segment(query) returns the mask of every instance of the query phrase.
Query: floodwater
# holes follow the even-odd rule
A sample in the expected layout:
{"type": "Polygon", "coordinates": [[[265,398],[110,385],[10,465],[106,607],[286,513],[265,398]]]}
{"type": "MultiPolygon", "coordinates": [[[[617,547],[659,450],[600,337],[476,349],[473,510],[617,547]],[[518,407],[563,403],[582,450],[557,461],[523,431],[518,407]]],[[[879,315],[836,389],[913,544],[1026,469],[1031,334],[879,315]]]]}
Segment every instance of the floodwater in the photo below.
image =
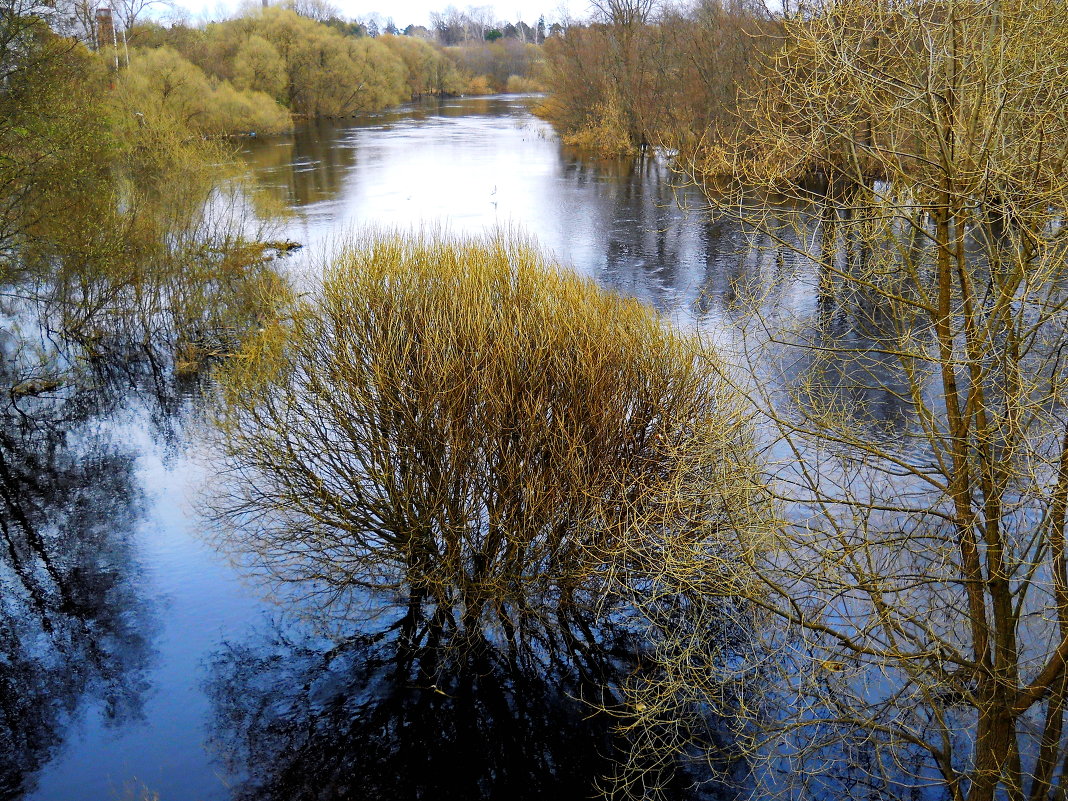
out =
{"type": "Polygon", "coordinates": [[[559,143],[549,126],[529,113],[529,99],[507,96],[448,100],[386,114],[357,126],[325,120],[301,130],[295,136],[250,144],[245,154],[261,185],[294,216],[286,225],[286,235],[306,246],[313,264],[339,239],[368,228],[441,230],[461,234],[506,229],[525,234],[558,259],[613,289],[641,298],[681,322],[699,319],[718,308],[713,297],[727,290],[731,273],[721,269],[743,245],[736,228],[716,223],[693,211],[706,205],[699,192],[681,185],[662,160],[602,160],[585,157],[559,143]]]}
{"type": "MultiPolygon", "coordinates": [[[[195,392],[162,398],[143,381],[106,409],[70,415],[31,432],[12,423],[0,441],[0,489],[8,516],[19,514],[39,537],[23,550],[0,553],[0,724],[0,799],[62,800],[140,798],[145,790],[165,801],[213,801],[232,798],[377,797],[454,798],[589,797],[589,780],[608,769],[566,681],[497,675],[494,665],[472,666],[482,692],[504,694],[525,707],[521,724],[508,723],[481,706],[460,723],[450,695],[412,697],[410,688],[391,688],[387,704],[367,700],[384,680],[365,644],[325,655],[320,641],[294,632],[280,610],[205,541],[198,497],[208,469],[195,442],[195,392]],[[455,770],[463,779],[433,782],[455,770]]],[[[369,227],[420,228],[465,233],[507,228],[527,234],[562,261],[616,291],[642,298],[682,325],[716,329],[727,324],[726,300],[739,284],[744,241],[738,230],[701,214],[699,193],[677,185],[667,167],[656,159],[597,161],[567,150],[530,111],[524,97],[493,97],[429,103],[359,121],[312,124],[289,137],[249,141],[242,153],[262,190],[288,211],[282,235],[306,246],[290,263],[293,271],[314,271],[335,242],[369,227]]],[[[812,292],[800,291],[789,302],[815,304],[812,292]]]]}

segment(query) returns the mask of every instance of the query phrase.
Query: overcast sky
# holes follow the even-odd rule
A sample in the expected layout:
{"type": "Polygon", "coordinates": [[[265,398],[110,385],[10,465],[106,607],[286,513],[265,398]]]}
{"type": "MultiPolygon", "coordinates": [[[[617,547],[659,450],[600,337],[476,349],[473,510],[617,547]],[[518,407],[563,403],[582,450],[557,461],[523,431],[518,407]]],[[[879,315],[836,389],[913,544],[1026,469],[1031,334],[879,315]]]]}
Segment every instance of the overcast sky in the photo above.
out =
{"type": "MultiPolygon", "coordinates": [[[[533,26],[542,14],[548,23],[559,20],[566,15],[573,19],[584,18],[589,14],[590,0],[498,0],[494,2],[469,2],[453,0],[332,0],[333,5],[339,7],[344,17],[364,19],[376,11],[383,21],[391,17],[395,24],[402,29],[408,24],[427,25],[431,11],[442,11],[450,4],[464,10],[471,5],[494,7],[498,19],[509,21],[523,20],[533,26]]],[[[240,4],[241,0],[177,0],[177,4],[189,10],[193,19],[219,19],[227,16],[240,4]]]]}

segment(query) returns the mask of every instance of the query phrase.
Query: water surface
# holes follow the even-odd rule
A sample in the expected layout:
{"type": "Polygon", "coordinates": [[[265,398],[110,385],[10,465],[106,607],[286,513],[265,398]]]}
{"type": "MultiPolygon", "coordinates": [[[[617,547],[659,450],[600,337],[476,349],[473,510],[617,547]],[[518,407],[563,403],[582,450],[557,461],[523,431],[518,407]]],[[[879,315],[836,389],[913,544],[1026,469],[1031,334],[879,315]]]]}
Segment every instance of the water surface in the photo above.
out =
{"type": "MultiPolygon", "coordinates": [[[[10,514],[26,511],[28,527],[41,534],[39,548],[0,556],[3,605],[0,632],[0,677],[4,695],[0,797],[49,801],[132,797],[143,784],[164,801],[267,797],[269,786],[302,797],[316,788],[284,784],[286,763],[256,761],[255,744],[268,756],[324,747],[334,721],[353,719],[325,707],[352,702],[363,690],[343,687],[347,657],[332,653],[326,665],[314,642],[298,642],[277,622],[278,609],[204,541],[197,491],[207,475],[195,434],[196,387],[179,387],[165,400],[152,386],[131,382],[105,411],[57,421],[47,432],[25,432],[17,419],[4,421],[0,478],[10,514]]],[[[286,137],[249,141],[242,153],[261,188],[288,211],[283,235],[306,246],[291,268],[314,271],[335,241],[368,226],[479,232],[506,227],[525,232],[562,261],[614,290],[644,299],[680,323],[714,329],[729,324],[729,301],[745,273],[767,267],[741,258],[746,241],[738,230],[683,207],[704,205],[696,191],[679,187],[665,164],[655,159],[608,161],[588,159],[563,147],[520,97],[438,101],[358,121],[317,123],[286,137]]],[[[562,764],[552,752],[553,732],[565,731],[578,742],[589,735],[549,716],[525,723],[545,737],[523,745],[534,764],[562,764]]],[[[338,733],[354,748],[382,725],[435,721],[441,706],[399,703],[397,717],[338,733]]],[[[494,797],[511,787],[503,781],[497,791],[482,784],[456,790],[459,797],[494,797]]],[[[554,691],[537,683],[528,690],[535,708],[554,691]]],[[[815,297],[802,291],[787,302],[814,306],[815,297]]],[[[454,733],[457,744],[481,734],[454,733]]],[[[292,762],[310,771],[315,762],[292,762]]]]}
{"type": "Polygon", "coordinates": [[[250,143],[244,154],[262,186],[295,216],[286,225],[287,235],[307,246],[314,256],[322,256],[334,241],[365,227],[423,228],[469,234],[504,228],[526,233],[562,262],[622,292],[642,298],[668,314],[685,319],[702,316],[717,306],[710,299],[725,291],[744,241],[735,227],[717,223],[695,210],[707,205],[698,191],[682,185],[663,159],[594,159],[560,145],[550,126],[529,113],[530,98],[508,97],[449,99],[386,114],[359,125],[322,121],[285,138],[250,143]]]}

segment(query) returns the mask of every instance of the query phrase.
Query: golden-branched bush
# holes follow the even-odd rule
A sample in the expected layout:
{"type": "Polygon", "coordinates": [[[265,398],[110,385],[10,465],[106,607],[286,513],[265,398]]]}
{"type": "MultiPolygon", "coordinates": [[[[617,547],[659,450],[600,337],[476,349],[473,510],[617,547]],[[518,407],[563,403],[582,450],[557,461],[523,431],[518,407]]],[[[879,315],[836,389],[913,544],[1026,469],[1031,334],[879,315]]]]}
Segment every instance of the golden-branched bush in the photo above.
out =
{"type": "Polygon", "coordinates": [[[535,93],[544,91],[544,86],[536,79],[515,75],[508,76],[505,86],[506,93],[535,93]]]}
{"type": "Polygon", "coordinates": [[[152,124],[165,118],[192,131],[207,135],[225,135],[253,131],[263,134],[279,133],[292,127],[289,113],[267,94],[257,90],[238,90],[227,81],[212,81],[202,70],[169,47],[133,51],[129,68],[122,75],[118,87],[117,98],[124,114],[136,116],[152,124]]]}
{"type": "Polygon", "coordinates": [[[426,40],[417,37],[385,34],[379,37],[377,41],[385,46],[404,62],[407,72],[407,84],[412,99],[430,94],[458,94],[463,91],[464,79],[450,60],[445,57],[441,50],[426,40]]]}
{"type": "MultiPolygon", "coordinates": [[[[219,48],[240,46],[247,48],[258,36],[271,46],[272,52],[261,46],[265,68],[275,69],[279,66],[269,55],[277,54],[284,77],[281,82],[285,102],[294,114],[310,117],[343,117],[381,109],[403,102],[409,95],[406,85],[407,70],[404,61],[384,44],[374,39],[347,37],[332,28],[283,8],[272,7],[210,28],[210,37],[219,48]]],[[[235,68],[243,64],[237,59],[243,52],[236,49],[235,68]]],[[[224,55],[219,61],[223,65],[229,63],[224,55]]]]}
{"type": "Polygon", "coordinates": [[[488,95],[494,93],[494,89],[490,84],[486,76],[480,75],[472,78],[468,81],[464,90],[465,94],[476,95],[488,95]]]}
{"type": "Polygon", "coordinates": [[[599,155],[606,158],[635,155],[638,150],[628,132],[627,123],[618,95],[610,93],[604,102],[596,105],[583,125],[573,132],[561,137],[564,143],[599,155]]]}
{"type": "MultiPolygon", "coordinates": [[[[263,329],[219,374],[220,395],[215,420],[222,479],[214,503],[223,542],[245,555],[271,580],[317,583],[332,601],[354,587],[396,591],[398,600],[453,610],[468,631],[492,613],[564,619],[572,612],[603,610],[606,599],[633,592],[661,571],[658,562],[675,549],[724,554],[729,531],[740,542],[755,520],[749,431],[733,395],[705,369],[694,340],[673,330],[644,304],[614,295],[552,263],[527,243],[499,237],[448,242],[409,234],[366,237],[344,249],[327,269],[323,283],[292,315],[263,329]]],[[[724,574],[716,589],[729,593],[732,582],[724,574]]]]}
{"type": "Polygon", "coordinates": [[[747,126],[698,170],[725,174],[707,195],[718,214],[733,216],[760,241],[748,258],[798,264],[800,270],[765,282],[737,318],[753,407],[779,441],[767,449],[793,457],[768,469],[772,489],[791,513],[770,559],[752,565],[763,588],[756,601],[784,627],[782,658],[752,721],[759,797],[870,797],[934,796],[975,801],[1061,799],[1068,776],[1068,542],[1068,468],[1065,293],[1068,121],[1061,95],[1067,54],[1068,10],[1062,3],[950,1],[934,4],[848,0],[811,6],[783,21],[783,45],[747,110],[747,126]],[[817,302],[794,311],[774,298],[784,283],[811,287],[817,302]]]}
{"type": "Polygon", "coordinates": [[[261,91],[278,100],[284,100],[288,82],[285,65],[278,50],[263,37],[253,34],[248,37],[237,50],[232,63],[234,76],[233,81],[238,89],[261,91]]]}

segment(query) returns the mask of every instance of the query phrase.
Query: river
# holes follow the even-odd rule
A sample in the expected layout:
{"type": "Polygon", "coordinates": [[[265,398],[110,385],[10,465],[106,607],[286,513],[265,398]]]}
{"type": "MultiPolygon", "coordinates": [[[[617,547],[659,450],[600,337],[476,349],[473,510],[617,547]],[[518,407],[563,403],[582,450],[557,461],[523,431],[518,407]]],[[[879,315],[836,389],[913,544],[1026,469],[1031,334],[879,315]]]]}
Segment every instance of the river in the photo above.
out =
{"type": "MultiPolygon", "coordinates": [[[[271,774],[278,765],[257,763],[254,752],[271,730],[273,747],[321,747],[317,740],[284,739],[309,724],[310,714],[277,686],[308,681],[304,667],[314,649],[299,650],[277,622],[279,611],[203,539],[197,495],[207,473],[195,436],[195,391],[162,401],[149,392],[136,391],[104,414],[57,426],[55,443],[11,440],[4,457],[25,459],[38,473],[23,480],[41,490],[34,503],[54,558],[79,601],[60,613],[35,614],[31,604],[7,611],[14,630],[2,633],[0,651],[20,689],[13,713],[18,721],[0,779],[0,797],[53,801],[137,797],[144,787],[164,801],[203,801],[256,796],[257,774],[271,774]]],[[[645,300],[681,325],[721,330],[727,303],[748,264],[740,232],[703,214],[700,193],[681,186],[657,159],[600,161],[571,152],[528,110],[529,98],[491,97],[429,102],[357,121],[311,123],[291,136],[247,141],[242,154],[262,191],[286,211],[282,235],[305,246],[289,265],[294,272],[315,271],[334,242],[363,227],[428,228],[463,233],[505,227],[529,235],[560,260],[612,289],[645,300]]],[[[801,285],[789,302],[814,308],[815,294],[801,285]]],[[[508,797],[503,779],[483,796],[508,797]]],[[[556,762],[571,745],[561,735],[556,762]]],[[[552,717],[544,720],[551,740],[552,717]]]]}
{"type": "Polygon", "coordinates": [[[689,211],[704,206],[700,193],[676,180],[662,160],[593,160],[559,144],[550,126],[529,113],[529,100],[513,96],[455,99],[384,114],[358,126],[324,120],[281,140],[251,144],[245,154],[260,183],[293,214],[285,234],[307,246],[312,260],[327,250],[332,241],[362,227],[439,228],[461,234],[506,227],[531,236],[556,258],[615,290],[646,300],[671,317],[691,323],[717,311],[716,295],[725,292],[735,269],[741,243],[736,230],[689,211]]]}

